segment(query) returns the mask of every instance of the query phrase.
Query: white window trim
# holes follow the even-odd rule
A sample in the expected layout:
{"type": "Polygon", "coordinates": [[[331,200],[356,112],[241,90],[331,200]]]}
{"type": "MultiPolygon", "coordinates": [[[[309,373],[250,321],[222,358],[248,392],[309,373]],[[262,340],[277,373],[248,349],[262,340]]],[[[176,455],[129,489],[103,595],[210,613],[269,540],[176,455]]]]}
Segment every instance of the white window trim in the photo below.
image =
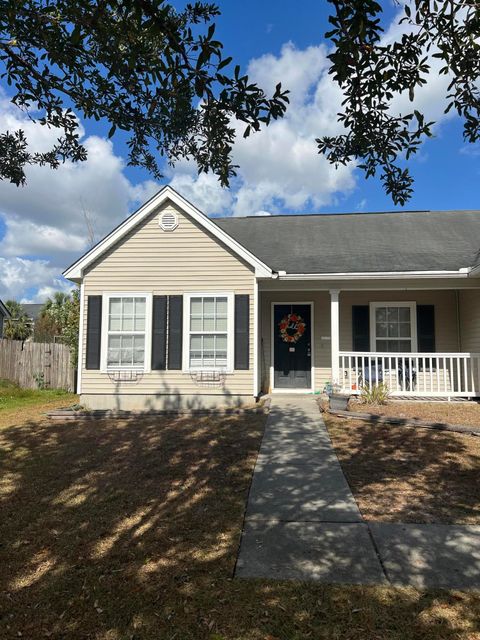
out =
{"type": "MultiPolygon", "coordinates": [[[[376,309],[380,307],[389,307],[408,308],[410,309],[411,331],[411,335],[410,339],[411,343],[411,352],[414,353],[418,352],[417,330],[416,311],[416,302],[412,301],[399,302],[399,301],[378,301],[374,302],[370,302],[370,347],[372,352],[377,352],[376,344],[377,338],[376,333],[376,309]]],[[[378,339],[386,339],[380,337],[378,339]]],[[[407,337],[403,340],[407,341],[407,337]]]]}
{"type": "Polygon", "coordinates": [[[107,373],[110,371],[122,370],[131,371],[142,371],[145,373],[151,372],[151,350],[152,328],[152,293],[134,291],[136,292],[107,292],[102,294],[102,324],[101,347],[101,372],[107,373]],[[143,297],[146,299],[145,318],[145,357],[143,369],[136,366],[123,366],[107,367],[108,341],[108,335],[109,305],[110,299],[116,297],[143,297]]]}
{"type": "Polygon", "coordinates": [[[225,371],[227,373],[233,373],[234,369],[234,292],[202,291],[198,292],[192,292],[184,293],[183,298],[183,372],[187,373],[201,371],[211,371],[215,368],[209,367],[200,367],[190,368],[190,313],[191,299],[197,297],[227,297],[227,365],[225,371]]]}

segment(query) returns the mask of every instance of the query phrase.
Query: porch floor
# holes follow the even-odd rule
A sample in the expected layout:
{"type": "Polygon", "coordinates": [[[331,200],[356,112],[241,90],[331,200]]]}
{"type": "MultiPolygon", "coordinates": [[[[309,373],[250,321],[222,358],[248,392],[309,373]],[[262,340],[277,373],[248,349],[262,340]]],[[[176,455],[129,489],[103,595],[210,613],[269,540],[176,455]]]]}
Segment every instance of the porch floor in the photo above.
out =
{"type": "Polygon", "coordinates": [[[410,585],[418,587],[480,588],[480,526],[393,524],[377,522],[364,522],[346,480],[313,396],[274,396],[252,482],[236,570],[236,577],[262,577],[284,579],[315,580],[326,583],[381,584],[410,585]]]}

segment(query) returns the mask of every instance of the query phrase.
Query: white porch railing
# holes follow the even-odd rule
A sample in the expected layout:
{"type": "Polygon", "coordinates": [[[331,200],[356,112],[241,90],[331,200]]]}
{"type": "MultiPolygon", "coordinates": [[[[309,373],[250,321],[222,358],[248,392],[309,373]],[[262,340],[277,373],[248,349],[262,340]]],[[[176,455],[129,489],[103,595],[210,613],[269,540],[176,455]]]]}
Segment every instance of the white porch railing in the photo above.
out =
{"type": "Polygon", "coordinates": [[[480,396],[480,353],[391,353],[369,352],[352,352],[340,351],[339,356],[339,380],[343,392],[355,395],[360,394],[363,386],[370,387],[377,383],[383,382],[388,388],[392,396],[459,397],[471,397],[480,396]]]}

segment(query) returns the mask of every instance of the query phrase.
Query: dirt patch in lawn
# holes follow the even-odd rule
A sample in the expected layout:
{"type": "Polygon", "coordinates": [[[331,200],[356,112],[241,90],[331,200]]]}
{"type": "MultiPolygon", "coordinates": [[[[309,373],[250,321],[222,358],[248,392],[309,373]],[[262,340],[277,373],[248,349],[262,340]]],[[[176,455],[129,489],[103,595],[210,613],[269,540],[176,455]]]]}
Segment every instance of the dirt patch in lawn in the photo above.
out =
{"type": "Polygon", "coordinates": [[[416,427],[382,425],[351,419],[344,419],[324,414],[326,423],[342,467],[362,513],[365,519],[390,522],[444,523],[480,524],[480,438],[456,433],[436,432],[416,427]]]}
{"type": "Polygon", "coordinates": [[[412,418],[425,421],[458,425],[472,426],[480,428],[480,404],[474,401],[456,402],[403,402],[397,401],[378,406],[368,405],[351,401],[348,408],[352,411],[368,413],[385,416],[404,418],[412,418]]]}
{"type": "Polygon", "coordinates": [[[337,587],[298,583],[232,579],[249,485],[266,417],[251,415],[220,417],[145,418],[141,420],[68,423],[31,422],[0,430],[1,469],[0,560],[1,601],[0,637],[6,639],[183,640],[296,640],[307,638],[362,640],[370,638],[377,640],[472,640],[479,637],[480,595],[457,592],[422,592],[412,589],[337,587]]]}
{"type": "Polygon", "coordinates": [[[24,423],[30,420],[35,420],[40,418],[48,411],[58,408],[71,406],[78,402],[78,396],[61,390],[53,389],[24,389],[13,383],[4,379],[0,379],[0,428],[24,423]]]}

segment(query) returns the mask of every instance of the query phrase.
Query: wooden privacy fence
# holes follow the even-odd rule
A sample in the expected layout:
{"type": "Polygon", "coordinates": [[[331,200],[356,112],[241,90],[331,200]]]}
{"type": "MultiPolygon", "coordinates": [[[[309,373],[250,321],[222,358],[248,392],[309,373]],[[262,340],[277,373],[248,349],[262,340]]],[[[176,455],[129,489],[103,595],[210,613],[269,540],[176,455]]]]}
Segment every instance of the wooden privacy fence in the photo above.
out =
{"type": "Polygon", "coordinates": [[[7,339],[0,339],[0,378],[7,379],[17,383],[23,388],[37,388],[43,383],[46,388],[55,388],[74,392],[75,384],[75,374],[71,362],[70,350],[67,345],[55,343],[40,343],[16,341],[7,339]]]}

